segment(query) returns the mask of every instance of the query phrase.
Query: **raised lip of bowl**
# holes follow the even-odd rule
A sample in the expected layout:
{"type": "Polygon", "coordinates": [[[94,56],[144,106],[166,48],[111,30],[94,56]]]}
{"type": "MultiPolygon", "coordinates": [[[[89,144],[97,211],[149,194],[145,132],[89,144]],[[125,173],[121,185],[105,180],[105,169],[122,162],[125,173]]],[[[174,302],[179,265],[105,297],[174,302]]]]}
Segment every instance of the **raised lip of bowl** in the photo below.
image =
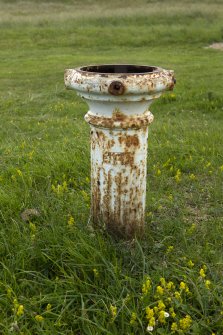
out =
{"type": "Polygon", "coordinates": [[[156,66],[150,65],[127,64],[126,64],[92,64],[90,65],[86,65],[79,67],[73,69],[83,74],[90,75],[115,76],[135,76],[139,75],[139,76],[152,74],[155,73],[159,73],[163,71],[164,69],[161,68],[156,66]],[[147,68],[151,68],[155,69],[153,71],[135,72],[122,72],[124,71],[116,72],[110,72],[88,71],[83,69],[85,68],[89,68],[93,67],[97,68],[102,67],[107,67],[105,66],[112,67],[118,66],[123,67],[147,68]]]}
{"type": "MultiPolygon", "coordinates": [[[[98,64],[94,65],[90,65],[73,68],[69,68],[65,69],[64,78],[66,88],[76,90],[78,95],[89,100],[114,101],[131,101],[152,100],[160,96],[164,90],[172,90],[174,86],[174,71],[164,69],[160,67],[147,65],[132,65],[138,67],[154,69],[152,72],[129,73],[125,72],[117,72],[113,73],[107,72],[97,72],[85,71],[83,69],[95,66],[96,68],[102,66],[113,66],[116,64],[98,64]],[[116,82],[121,83],[124,87],[123,92],[119,95],[113,95],[109,89],[111,84],[116,84],[116,82]]],[[[129,64],[120,64],[120,66],[132,66],[129,64]]]]}

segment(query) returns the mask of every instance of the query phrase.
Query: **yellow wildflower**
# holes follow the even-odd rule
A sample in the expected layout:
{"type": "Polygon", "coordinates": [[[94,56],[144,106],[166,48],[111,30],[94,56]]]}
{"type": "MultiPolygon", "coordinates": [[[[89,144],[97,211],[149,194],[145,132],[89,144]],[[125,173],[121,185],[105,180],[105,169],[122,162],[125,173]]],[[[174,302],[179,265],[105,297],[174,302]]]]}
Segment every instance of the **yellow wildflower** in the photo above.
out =
{"type": "Polygon", "coordinates": [[[35,316],[35,320],[38,322],[42,322],[44,320],[43,316],[42,316],[38,314],[35,316]]]}
{"type": "Polygon", "coordinates": [[[23,174],[21,170],[20,169],[16,169],[17,174],[18,174],[21,178],[23,174]]]}
{"type": "Polygon", "coordinates": [[[168,245],[166,252],[169,253],[173,251],[174,249],[174,248],[171,244],[169,247],[168,245]]]}
{"type": "Polygon", "coordinates": [[[143,283],[142,289],[142,293],[146,295],[150,291],[151,287],[151,281],[148,277],[145,282],[146,283],[143,283]]]}
{"type": "Polygon", "coordinates": [[[57,193],[57,190],[54,184],[53,185],[52,183],[51,188],[54,193],[57,193]]]}
{"type": "Polygon", "coordinates": [[[153,309],[155,314],[158,314],[156,313],[160,310],[159,309],[156,305],[153,309]]]}
{"type": "Polygon", "coordinates": [[[199,272],[201,278],[205,278],[206,276],[204,268],[201,268],[199,272]]]}
{"type": "Polygon", "coordinates": [[[37,230],[37,228],[35,224],[31,222],[29,222],[29,225],[31,233],[35,234],[37,230]]]}
{"type": "Polygon", "coordinates": [[[193,174],[190,174],[189,176],[190,180],[195,180],[196,178],[197,177],[193,174]]]}
{"type": "Polygon", "coordinates": [[[208,289],[210,289],[211,281],[210,280],[206,280],[205,283],[205,287],[208,289]]]}
{"type": "Polygon", "coordinates": [[[165,320],[168,316],[169,318],[169,313],[166,312],[162,310],[159,312],[158,320],[159,322],[164,324],[165,322],[166,324],[166,320],[165,320]]]}
{"type": "Polygon", "coordinates": [[[93,272],[95,277],[98,277],[99,275],[99,273],[97,269],[95,268],[94,267],[93,272]]]}
{"type": "Polygon", "coordinates": [[[51,187],[53,192],[59,195],[60,195],[66,191],[67,191],[67,184],[65,180],[62,185],[60,184],[55,185],[57,186],[53,185],[51,187]]]}
{"type": "Polygon", "coordinates": [[[74,225],[75,221],[72,215],[69,215],[68,222],[68,226],[71,227],[74,225]]]}
{"type": "Polygon", "coordinates": [[[196,224],[193,223],[189,229],[188,228],[188,233],[191,234],[193,233],[196,228],[196,224]]]}
{"type": "Polygon", "coordinates": [[[172,318],[175,318],[176,316],[176,314],[173,307],[171,307],[170,309],[169,307],[169,312],[172,318]]]}
{"type": "Polygon", "coordinates": [[[180,289],[186,292],[187,293],[189,293],[189,289],[186,283],[182,281],[180,284],[180,289]]]}
{"type": "Polygon", "coordinates": [[[166,286],[169,291],[175,289],[175,285],[174,284],[171,280],[170,282],[168,282],[166,286]]]}
{"type": "Polygon", "coordinates": [[[14,298],[13,303],[13,307],[14,305],[13,311],[17,310],[17,309],[19,306],[18,302],[16,298],[14,298]]]}
{"type": "Polygon", "coordinates": [[[192,319],[191,319],[190,315],[186,315],[185,318],[180,319],[179,321],[179,325],[180,329],[185,330],[185,331],[189,329],[192,323],[192,319]]]}
{"type": "Polygon", "coordinates": [[[181,180],[181,172],[179,168],[176,173],[175,178],[175,179],[178,184],[181,180]]]}
{"type": "Polygon", "coordinates": [[[169,193],[168,198],[171,202],[173,200],[173,196],[174,195],[170,194],[169,193]]]}
{"type": "Polygon", "coordinates": [[[195,264],[191,261],[193,260],[189,260],[187,264],[191,269],[194,265],[195,264]]]}
{"type": "Polygon", "coordinates": [[[20,146],[21,149],[24,149],[25,147],[26,143],[27,142],[23,141],[20,146]]]}
{"type": "Polygon", "coordinates": [[[28,157],[31,161],[33,158],[34,150],[28,153],[28,157]]]}
{"type": "Polygon", "coordinates": [[[124,297],[124,302],[127,303],[130,301],[131,297],[129,293],[128,292],[125,298],[124,297]]]}
{"type": "Polygon", "coordinates": [[[180,301],[182,300],[180,292],[176,291],[174,293],[175,298],[180,301]]]}
{"type": "Polygon", "coordinates": [[[10,298],[13,291],[11,288],[7,288],[7,296],[10,298]]]}
{"type": "Polygon", "coordinates": [[[112,318],[112,319],[116,319],[115,318],[117,314],[117,307],[113,305],[110,305],[110,309],[109,307],[110,311],[111,314],[112,318]]]}
{"type": "Polygon", "coordinates": [[[161,300],[159,300],[158,303],[158,309],[161,310],[165,310],[166,307],[163,301],[161,300]]]}
{"type": "Polygon", "coordinates": [[[154,313],[153,309],[149,308],[151,307],[146,307],[146,317],[149,321],[153,316],[154,318],[154,313]]]}
{"type": "Polygon", "coordinates": [[[161,277],[160,280],[161,285],[164,287],[165,287],[166,283],[166,282],[165,278],[161,277]]]}
{"type": "Polygon", "coordinates": [[[165,323],[166,322],[164,313],[165,313],[162,309],[159,313],[158,320],[160,323],[165,323]]]}
{"type": "Polygon", "coordinates": [[[157,286],[156,291],[158,295],[163,295],[164,294],[164,290],[161,286],[157,286]]]}
{"type": "Polygon", "coordinates": [[[149,325],[150,327],[154,327],[155,325],[155,321],[156,323],[155,318],[156,317],[152,317],[149,321],[149,325]]]}
{"type": "Polygon", "coordinates": [[[23,305],[19,305],[17,310],[17,314],[16,312],[17,316],[22,316],[24,313],[24,306],[23,305]]]}
{"type": "Polygon", "coordinates": [[[136,323],[137,315],[134,311],[131,315],[130,324],[133,325],[136,323]]]}
{"type": "Polygon", "coordinates": [[[49,302],[46,307],[46,311],[48,312],[51,311],[52,306],[49,302]]]}
{"type": "Polygon", "coordinates": [[[181,282],[180,285],[180,289],[185,290],[186,286],[187,285],[183,282],[181,282]]]}
{"type": "Polygon", "coordinates": [[[62,185],[64,191],[67,191],[68,188],[67,183],[65,180],[62,185]]]}
{"type": "Polygon", "coordinates": [[[173,322],[171,326],[171,331],[175,331],[174,332],[178,330],[178,327],[176,322],[173,322]]]}
{"type": "Polygon", "coordinates": [[[171,159],[169,158],[163,165],[163,167],[168,167],[170,163],[171,159]]]}
{"type": "Polygon", "coordinates": [[[161,174],[161,170],[159,169],[157,169],[156,174],[158,176],[162,175],[161,174]]]}

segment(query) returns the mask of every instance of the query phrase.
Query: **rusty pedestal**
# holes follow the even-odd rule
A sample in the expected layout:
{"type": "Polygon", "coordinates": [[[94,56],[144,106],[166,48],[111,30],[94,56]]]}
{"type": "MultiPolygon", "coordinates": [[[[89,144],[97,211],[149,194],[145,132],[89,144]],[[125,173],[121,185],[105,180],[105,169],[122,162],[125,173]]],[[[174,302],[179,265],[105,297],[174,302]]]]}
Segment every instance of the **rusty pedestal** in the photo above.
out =
{"type": "Polygon", "coordinates": [[[67,88],[74,89],[88,104],[90,109],[84,119],[91,125],[91,206],[93,222],[97,224],[105,224],[109,231],[132,238],[135,234],[142,233],[144,225],[146,190],[148,125],[153,121],[153,116],[148,109],[154,99],[159,98],[163,91],[173,89],[175,82],[173,71],[168,71],[158,67],[148,66],[124,65],[93,65],[65,71],[65,84],[67,88]]]}

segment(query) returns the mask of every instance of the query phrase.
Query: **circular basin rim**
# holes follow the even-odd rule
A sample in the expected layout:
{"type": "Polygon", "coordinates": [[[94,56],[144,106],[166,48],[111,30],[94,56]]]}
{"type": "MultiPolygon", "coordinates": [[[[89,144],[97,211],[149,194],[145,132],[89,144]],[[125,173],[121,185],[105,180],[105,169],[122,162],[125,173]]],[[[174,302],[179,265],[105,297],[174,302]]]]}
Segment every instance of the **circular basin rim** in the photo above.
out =
{"type": "Polygon", "coordinates": [[[159,67],[155,66],[146,65],[128,64],[94,64],[96,65],[92,65],[82,66],[75,69],[79,72],[94,75],[92,74],[105,75],[121,75],[125,76],[138,75],[146,75],[163,71],[163,69],[159,67]]]}

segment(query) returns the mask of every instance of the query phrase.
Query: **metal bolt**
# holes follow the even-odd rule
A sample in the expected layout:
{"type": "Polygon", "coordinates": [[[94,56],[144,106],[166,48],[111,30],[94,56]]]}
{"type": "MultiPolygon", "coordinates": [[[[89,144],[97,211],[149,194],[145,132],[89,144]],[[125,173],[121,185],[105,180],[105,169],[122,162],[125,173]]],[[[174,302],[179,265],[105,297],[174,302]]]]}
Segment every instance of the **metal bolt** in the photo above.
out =
{"type": "Polygon", "coordinates": [[[113,81],[109,86],[108,91],[110,94],[115,95],[122,95],[124,92],[125,88],[123,84],[121,82],[117,81],[113,81]]]}

